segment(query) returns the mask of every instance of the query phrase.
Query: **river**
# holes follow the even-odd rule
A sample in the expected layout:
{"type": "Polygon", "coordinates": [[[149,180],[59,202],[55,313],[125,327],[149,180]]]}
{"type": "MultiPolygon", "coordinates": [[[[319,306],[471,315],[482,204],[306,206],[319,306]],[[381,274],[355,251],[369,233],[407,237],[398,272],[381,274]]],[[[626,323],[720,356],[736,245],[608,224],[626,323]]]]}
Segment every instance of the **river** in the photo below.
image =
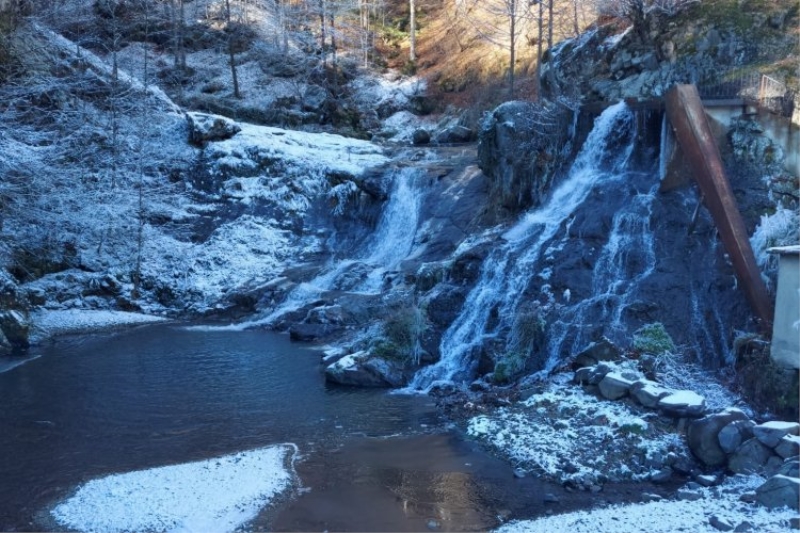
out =
{"type": "Polygon", "coordinates": [[[49,509],[72,494],[82,482],[111,474],[200,460],[290,441],[298,446],[297,476],[303,489],[283,498],[278,505],[264,511],[248,526],[253,529],[366,531],[483,530],[498,525],[498,515],[541,513],[541,491],[553,489],[532,478],[515,479],[510,466],[488,455],[441,419],[427,395],[388,395],[385,391],[327,386],[320,368],[320,351],[290,342],[286,336],[266,331],[202,331],[161,324],[114,333],[66,337],[37,349],[38,358],[0,374],[0,473],[0,531],[28,531],[60,528],[50,518],[49,509]]]}

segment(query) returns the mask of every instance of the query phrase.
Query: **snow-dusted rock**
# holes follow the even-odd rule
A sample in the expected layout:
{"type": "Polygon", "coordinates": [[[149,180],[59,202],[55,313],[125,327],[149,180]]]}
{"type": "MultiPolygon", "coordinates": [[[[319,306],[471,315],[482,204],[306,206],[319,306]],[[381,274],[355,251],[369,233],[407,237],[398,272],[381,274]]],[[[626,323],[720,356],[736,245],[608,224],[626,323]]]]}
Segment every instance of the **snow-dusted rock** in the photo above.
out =
{"type": "Polygon", "coordinates": [[[706,412],[706,403],[704,397],[692,391],[678,391],[660,399],[657,406],[664,412],[669,415],[676,416],[700,417],[706,412]]]}
{"type": "Polygon", "coordinates": [[[463,126],[457,125],[455,126],[448,127],[436,133],[434,140],[437,144],[445,144],[470,142],[474,138],[475,134],[472,130],[463,126]]]}
{"type": "Polygon", "coordinates": [[[800,424],[795,422],[775,421],[771,421],[755,426],[753,429],[754,436],[763,444],[771,448],[776,447],[783,437],[787,435],[797,435],[800,431],[800,424]]]}
{"type": "Polygon", "coordinates": [[[743,442],[753,437],[753,433],[752,429],[756,424],[750,420],[737,420],[728,424],[720,430],[718,437],[720,448],[727,454],[732,454],[740,447],[743,442]]]}
{"type": "Polygon", "coordinates": [[[635,398],[639,403],[645,407],[652,408],[656,408],[660,400],[674,392],[673,390],[663,387],[657,383],[649,380],[638,380],[632,384],[630,391],[631,396],[635,398]]]}
{"type": "Polygon", "coordinates": [[[430,134],[427,130],[422,128],[419,128],[413,131],[412,138],[412,143],[415,145],[425,145],[430,143],[431,138],[430,134]]]}
{"type": "Polygon", "coordinates": [[[10,343],[0,329],[0,355],[7,355],[11,353],[13,349],[10,343]]]}
{"type": "Polygon", "coordinates": [[[734,528],[734,526],[727,518],[716,515],[709,516],[709,525],[720,531],[732,531],[734,528]]]}
{"type": "Polygon", "coordinates": [[[325,375],[327,381],[339,384],[366,387],[398,387],[404,384],[403,368],[396,362],[372,356],[367,352],[361,351],[345,356],[326,368],[325,375]]]}
{"type": "Polygon", "coordinates": [[[29,344],[30,323],[26,316],[21,312],[17,310],[5,310],[0,313],[0,329],[7,343],[13,348],[26,348],[29,344]]]}
{"type": "Polygon", "coordinates": [[[241,131],[241,127],[234,121],[226,117],[196,112],[188,112],[186,115],[189,128],[189,140],[191,144],[201,145],[210,141],[217,141],[229,139],[241,131]]]}
{"type": "Polygon", "coordinates": [[[800,478],[800,459],[796,458],[791,458],[793,459],[784,460],[783,464],[779,470],[778,473],[789,477],[800,478]]]}
{"type": "Polygon", "coordinates": [[[631,380],[627,379],[619,372],[608,372],[599,383],[599,389],[604,398],[611,400],[617,400],[627,395],[633,383],[631,380]]]}
{"type": "Polygon", "coordinates": [[[726,453],[720,446],[718,437],[721,430],[732,422],[748,420],[747,415],[739,409],[727,409],[727,410],[692,421],[687,428],[687,439],[688,445],[693,454],[703,463],[708,466],[722,466],[726,460],[726,453]]]}
{"type": "Polygon", "coordinates": [[[790,457],[794,457],[800,455],[800,437],[792,435],[788,435],[783,437],[775,447],[774,450],[779,456],[785,459],[790,457]]]}
{"type": "Polygon", "coordinates": [[[728,462],[728,469],[733,472],[743,474],[758,473],[762,471],[770,458],[773,456],[771,449],[765,446],[755,438],[752,438],[743,443],[730,458],[728,462]]]}
{"type": "Polygon", "coordinates": [[[621,350],[606,337],[602,337],[600,340],[591,343],[574,357],[572,365],[573,369],[593,366],[603,361],[618,361],[621,355],[621,350]]]}
{"type": "Polygon", "coordinates": [[[769,508],[778,508],[786,506],[796,510],[800,510],[800,479],[781,475],[776,475],[767,480],[765,483],[756,489],[756,498],[757,502],[769,508]]]}

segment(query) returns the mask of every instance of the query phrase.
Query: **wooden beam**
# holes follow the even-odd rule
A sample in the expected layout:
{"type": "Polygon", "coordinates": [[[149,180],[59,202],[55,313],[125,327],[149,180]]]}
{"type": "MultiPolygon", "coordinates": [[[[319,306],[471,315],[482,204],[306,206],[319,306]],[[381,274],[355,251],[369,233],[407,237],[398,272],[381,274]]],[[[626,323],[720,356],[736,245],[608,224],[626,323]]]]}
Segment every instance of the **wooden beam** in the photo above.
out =
{"type": "Polygon", "coordinates": [[[673,127],[679,144],[692,169],[693,176],[698,183],[726,250],[731,259],[738,280],[764,331],[769,332],[773,318],[771,301],[766,287],[761,277],[743,220],[737,206],[733,192],[725,173],[718,147],[709,125],[697,88],[693,85],[677,85],[668,91],[665,98],[667,115],[673,127]]]}

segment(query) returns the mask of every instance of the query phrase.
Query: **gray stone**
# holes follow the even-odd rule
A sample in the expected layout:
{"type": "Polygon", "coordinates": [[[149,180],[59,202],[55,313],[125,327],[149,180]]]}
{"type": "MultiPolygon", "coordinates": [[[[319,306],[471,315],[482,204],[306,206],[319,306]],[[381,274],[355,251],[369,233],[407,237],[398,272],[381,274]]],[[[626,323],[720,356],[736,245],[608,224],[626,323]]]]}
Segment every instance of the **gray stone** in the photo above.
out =
{"type": "Polygon", "coordinates": [[[784,475],[789,477],[800,478],[800,461],[796,458],[792,458],[783,462],[777,473],[784,475]]]}
{"type": "Polygon", "coordinates": [[[657,406],[666,414],[672,416],[681,417],[685,416],[690,417],[702,417],[706,410],[705,398],[698,394],[692,391],[678,391],[660,399],[657,406]]]}
{"type": "Polygon", "coordinates": [[[189,141],[193,144],[201,145],[211,141],[219,141],[229,139],[241,131],[241,127],[232,120],[226,117],[195,112],[188,112],[186,115],[189,128],[189,141]]]}
{"type": "Polygon", "coordinates": [[[437,144],[465,143],[472,141],[475,135],[475,133],[470,129],[464,126],[457,125],[457,126],[448,127],[436,134],[434,139],[437,144]]]}
{"type": "Polygon", "coordinates": [[[716,529],[720,531],[731,531],[734,529],[734,525],[727,519],[716,515],[709,516],[709,524],[716,529]]]}
{"type": "Polygon", "coordinates": [[[719,445],[718,436],[722,428],[737,420],[747,420],[747,415],[739,409],[727,409],[727,410],[692,421],[687,428],[687,443],[692,453],[705,465],[715,467],[724,465],[727,458],[726,454],[719,445]]]}
{"type": "Polygon", "coordinates": [[[591,374],[589,384],[594,385],[598,385],[606,375],[613,370],[610,366],[604,363],[601,363],[595,366],[591,374]]]}
{"type": "Polygon", "coordinates": [[[600,340],[591,343],[579,353],[575,357],[572,364],[573,369],[593,366],[602,361],[618,361],[622,354],[621,350],[608,339],[603,336],[600,340]]]}
{"type": "Polygon", "coordinates": [[[431,137],[429,132],[425,129],[419,128],[414,131],[412,135],[412,143],[415,145],[425,145],[430,143],[431,137]]]}
{"type": "Polygon", "coordinates": [[[739,498],[739,501],[746,503],[755,503],[757,497],[755,492],[753,491],[749,491],[741,494],[739,498]]]}
{"type": "Polygon", "coordinates": [[[800,455],[800,437],[792,435],[784,436],[774,449],[777,454],[784,459],[800,455]]]}
{"type": "Polygon", "coordinates": [[[784,464],[784,462],[782,458],[776,455],[772,455],[767,461],[764,467],[763,472],[766,477],[770,477],[779,473],[784,464]]]}
{"type": "Polygon", "coordinates": [[[751,522],[745,520],[738,524],[734,529],[734,533],[751,533],[755,531],[755,525],[751,522]]]}
{"type": "Polygon", "coordinates": [[[728,469],[735,473],[748,474],[762,472],[769,458],[773,455],[771,449],[765,446],[755,438],[751,438],[742,444],[729,459],[728,464],[728,469]]]}
{"type": "Polygon", "coordinates": [[[655,382],[647,380],[638,380],[631,386],[630,395],[636,399],[639,403],[645,407],[652,408],[656,408],[661,399],[675,392],[663,387],[655,382]]]}
{"type": "Polygon", "coordinates": [[[617,400],[627,395],[633,382],[623,377],[621,373],[617,372],[608,372],[599,383],[599,389],[602,396],[610,400],[617,400]]]}
{"type": "Polygon", "coordinates": [[[753,428],[754,436],[763,444],[771,448],[776,447],[783,437],[787,435],[797,435],[800,431],[800,424],[794,422],[774,421],[758,425],[753,428]]]}
{"type": "Polygon", "coordinates": [[[561,501],[560,500],[557,496],[552,493],[546,493],[543,498],[543,502],[546,503],[558,503],[561,501]]]}
{"type": "Polygon", "coordinates": [[[777,508],[786,506],[795,510],[800,510],[800,479],[790,477],[782,475],[777,475],[768,479],[766,482],[756,489],[756,502],[769,508],[777,508]]]}
{"type": "Polygon", "coordinates": [[[729,454],[734,453],[743,442],[753,437],[753,433],[752,429],[756,424],[749,420],[737,420],[727,425],[720,430],[718,437],[720,447],[725,453],[729,454]]]}
{"type": "Polygon", "coordinates": [[[696,501],[701,499],[704,497],[702,493],[696,490],[692,490],[683,488],[677,491],[676,495],[678,500],[687,501],[696,501]]]}

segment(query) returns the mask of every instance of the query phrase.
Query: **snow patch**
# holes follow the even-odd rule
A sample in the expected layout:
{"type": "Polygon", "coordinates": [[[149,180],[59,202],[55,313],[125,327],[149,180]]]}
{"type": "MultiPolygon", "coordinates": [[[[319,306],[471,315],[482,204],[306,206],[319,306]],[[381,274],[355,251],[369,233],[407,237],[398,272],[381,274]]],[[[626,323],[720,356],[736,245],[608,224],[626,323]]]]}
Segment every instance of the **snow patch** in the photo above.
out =
{"type": "Polygon", "coordinates": [[[93,480],[81,486],[76,493],[51,511],[52,515],[61,526],[88,532],[100,531],[110,533],[137,531],[168,532],[189,531],[234,531],[253,518],[279,494],[289,487],[293,475],[284,467],[288,446],[280,445],[237,453],[207,460],[113,475],[93,480]]]}
{"type": "Polygon", "coordinates": [[[573,512],[531,520],[510,522],[499,528],[496,533],[544,533],[559,532],[582,533],[671,533],[679,531],[690,531],[698,533],[719,533],[717,529],[710,524],[709,519],[713,514],[735,526],[746,520],[754,525],[748,531],[790,531],[789,520],[797,515],[787,508],[772,511],[754,504],[746,504],[739,501],[739,494],[754,490],[765,481],[759,476],[732,476],[718,487],[698,489],[704,497],[695,501],[681,500],[665,500],[637,504],[617,505],[604,508],[573,512]]]}
{"type": "Polygon", "coordinates": [[[69,309],[70,310],[41,310],[31,313],[31,320],[34,325],[32,341],[36,342],[44,338],[60,334],[78,332],[124,326],[150,323],[168,320],[161,317],[137,313],[117,311],[69,309]]]}

